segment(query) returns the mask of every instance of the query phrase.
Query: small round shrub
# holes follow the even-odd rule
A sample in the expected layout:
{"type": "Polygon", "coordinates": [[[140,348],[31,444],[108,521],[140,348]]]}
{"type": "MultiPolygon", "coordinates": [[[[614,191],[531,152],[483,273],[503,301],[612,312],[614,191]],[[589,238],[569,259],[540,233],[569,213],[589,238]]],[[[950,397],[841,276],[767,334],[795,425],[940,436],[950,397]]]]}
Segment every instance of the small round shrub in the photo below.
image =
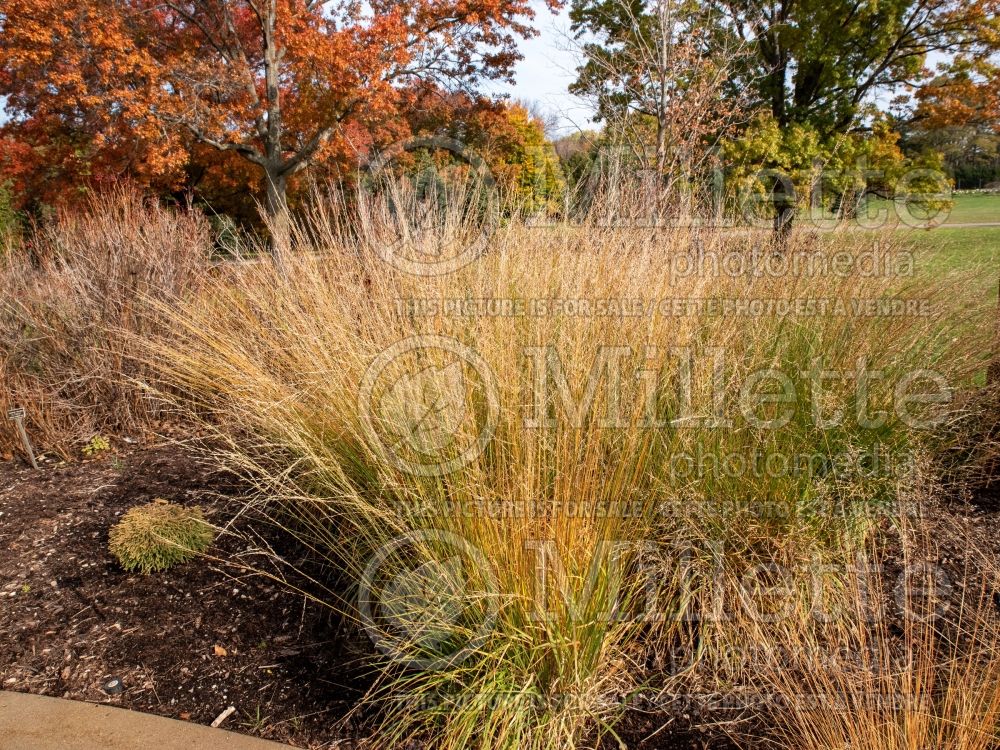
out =
{"type": "Polygon", "coordinates": [[[166,569],[174,565],[188,561],[205,552],[214,539],[214,530],[205,520],[200,507],[186,508],[158,498],[150,503],[130,509],[110,531],[109,549],[127,571],[139,571],[145,574],[166,569]]]}

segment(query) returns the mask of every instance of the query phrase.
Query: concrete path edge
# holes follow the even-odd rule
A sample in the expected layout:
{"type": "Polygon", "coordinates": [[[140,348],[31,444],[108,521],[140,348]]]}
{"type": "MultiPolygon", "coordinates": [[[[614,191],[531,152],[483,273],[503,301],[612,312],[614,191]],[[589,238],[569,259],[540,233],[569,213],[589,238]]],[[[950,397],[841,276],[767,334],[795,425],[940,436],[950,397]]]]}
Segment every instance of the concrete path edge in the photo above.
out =
{"type": "Polygon", "coordinates": [[[153,715],[131,711],[106,705],[73,701],[38,695],[0,691],[0,749],[9,750],[288,750],[289,746],[258,739],[232,732],[153,715]]]}

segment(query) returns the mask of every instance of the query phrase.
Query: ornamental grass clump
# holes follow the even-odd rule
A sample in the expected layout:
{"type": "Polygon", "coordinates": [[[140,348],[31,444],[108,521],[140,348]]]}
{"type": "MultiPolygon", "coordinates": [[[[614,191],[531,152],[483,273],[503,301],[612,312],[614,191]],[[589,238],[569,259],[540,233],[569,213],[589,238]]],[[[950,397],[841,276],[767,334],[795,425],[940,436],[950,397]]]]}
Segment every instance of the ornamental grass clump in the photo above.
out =
{"type": "Polygon", "coordinates": [[[206,522],[202,510],[197,507],[188,508],[160,499],[150,503],[130,509],[110,531],[109,549],[125,570],[132,572],[138,571],[144,574],[161,571],[193,559],[207,550],[214,538],[214,529],[206,522]]]}
{"type": "MultiPolygon", "coordinates": [[[[415,735],[438,750],[572,750],[615,739],[615,725],[633,695],[650,684],[668,691],[659,658],[682,638],[696,644],[699,661],[738,641],[740,613],[775,586],[775,570],[828,570],[846,549],[859,550],[907,498],[917,466],[968,416],[952,393],[967,391],[983,371],[984,329],[993,306],[971,300],[961,330],[953,313],[970,285],[961,277],[938,279],[909,272],[910,248],[894,235],[792,232],[782,248],[769,232],[606,225],[532,227],[511,221],[458,264],[445,232],[439,255],[428,254],[419,240],[382,241],[398,212],[387,209],[381,224],[338,224],[317,213],[281,265],[260,263],[223,268],[194,295],[163,309],[171,336],[147,341],[149,366],[160,368],[160,389],[212,434],[215,455],[261,488],[247,503],[245,517],[286,530],[313,557],[304,573],[320,568],[333,574],[312,577],[309,595],[355,621],[371,639],[382,680],[368,696],[380,708],[379,747],[406,747],[415,735]],[[867,257],[902,265],[870,274],[860,261],[867,257]],[[722,588],[731,575],[747,589],[731,595],[722,588]]],[[[814,622],[793,598],[787,614],[810,635],[814,622]]],[[[707,692],[723,695],[734,682],[723,673],[707,692]]],[[[812,594],[806,583],[788,587],[797,597],[812,594]]]]}

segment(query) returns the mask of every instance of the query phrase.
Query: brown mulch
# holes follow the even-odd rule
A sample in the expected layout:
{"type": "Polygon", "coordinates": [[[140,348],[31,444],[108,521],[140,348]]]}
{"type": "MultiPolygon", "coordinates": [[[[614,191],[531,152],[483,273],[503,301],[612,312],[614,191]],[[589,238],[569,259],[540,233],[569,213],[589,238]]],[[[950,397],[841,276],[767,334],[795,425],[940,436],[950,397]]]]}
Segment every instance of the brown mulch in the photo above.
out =
{"type": "Polygon", "coordinates": [[[151,576],[125,573],[107,551],[108,530],[127,508],[158,498],[202,506],[217,525],[223,524],[244,487],[233,477],[204,465],[180,448],[161,446],[74,464],[44,464],[38,473],[9,462],[0,465],[0,688],[102,703],[207,724],[230,705],[238,709],[222,727],[304,747],[351,747],[362,730],[344,717],[362,694],[366,679],[360,665],[367,645],[345,631],[329,610],[262,577],[221,562],[241,555],[238,536],[221,535],[213,550],[216,561],[203,559],[151,576]],[[111,678],[119,678],[125,691],[109,695],[104,689],[111,678]]]}

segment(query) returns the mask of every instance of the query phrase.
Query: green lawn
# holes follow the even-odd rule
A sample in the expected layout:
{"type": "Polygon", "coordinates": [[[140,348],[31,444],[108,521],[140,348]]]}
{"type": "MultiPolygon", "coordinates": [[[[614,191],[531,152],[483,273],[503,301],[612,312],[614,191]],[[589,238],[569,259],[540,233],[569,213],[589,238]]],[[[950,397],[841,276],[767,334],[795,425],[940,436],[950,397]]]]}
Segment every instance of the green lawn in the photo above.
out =
{"type": "Polygon", "coordinates": [[[955,204],[948,218],[946,223],[971,223],[1000,222],[1000,195],[969,194],[971,195],[954,195],[955,204]]]}
{"type": "MultiPolygon", "coordinates": [[[[932,230],[897,230],[898,234],[913,242],[916,250],[915,267],[917,275],[928,275],[939,280],[953,275],[961,279],[948,303],[955,317],[956,332],[961,332],[982,324],[980,316],[984,302],[995,309],[998,303],[998,286],[1000,282],[1000,227],[950,227],[944,225],[932,230]]],[[[984,351],[984,366],[976,385],[982,385],[985,381],[986,364],[991,353],[984,351]]],[[[996,323],[986,322],[992,328],[996,323]]]]}
{"type": "Polygon", "coordinates": [[[996,274],[1000,274],[1000,227],[951,227],[944,225],[938,228],[929,230],[900,230],[916,241],[919,245],[934,249],[932,266],[938,270],[966,270],[973,268],[992,269],[996,274]]]}
{"type": "Polygon", "coordinates": [[[969,278],[969,293],[971,299],[997,299],[1000,280],[1000,227],[951,227],[945,226],[929,230],[896,230],[917,246],[916,267],[918,273],[926,273],[938,276],[950,274],[966,274],[969,278]]]}
{"type": "MultiPolygon", "coordinates": [[[[971,290],[975,295],[984,294],[996,300],[1000,278],[1000,227],[966,227],[949,225],[1000,222],[1000,195],[954,195],[955,204],[946,222],[935,229],[897,229],[900,234],[913,242],[921,251],[917,257],[917,271],[938,275],[950,273],[972,273],[971,290]]],[[[886,202],[881,202],[881,207],[893,208],[886,202]]]]}
{"type": "MultiPolygon", "coordinates": [[[[989,195],[983,194],[954,195],[954,205],[946,219],[944,224],[985,223],[1000,223],[1000,195],[996,194],[989,195]]],[[[869,202],[868,212],[869,216],[876,216],[879,210],[888,210],[890,218],[895,216],[895,208],[891,201],[875,200],[869,202]]]]}

